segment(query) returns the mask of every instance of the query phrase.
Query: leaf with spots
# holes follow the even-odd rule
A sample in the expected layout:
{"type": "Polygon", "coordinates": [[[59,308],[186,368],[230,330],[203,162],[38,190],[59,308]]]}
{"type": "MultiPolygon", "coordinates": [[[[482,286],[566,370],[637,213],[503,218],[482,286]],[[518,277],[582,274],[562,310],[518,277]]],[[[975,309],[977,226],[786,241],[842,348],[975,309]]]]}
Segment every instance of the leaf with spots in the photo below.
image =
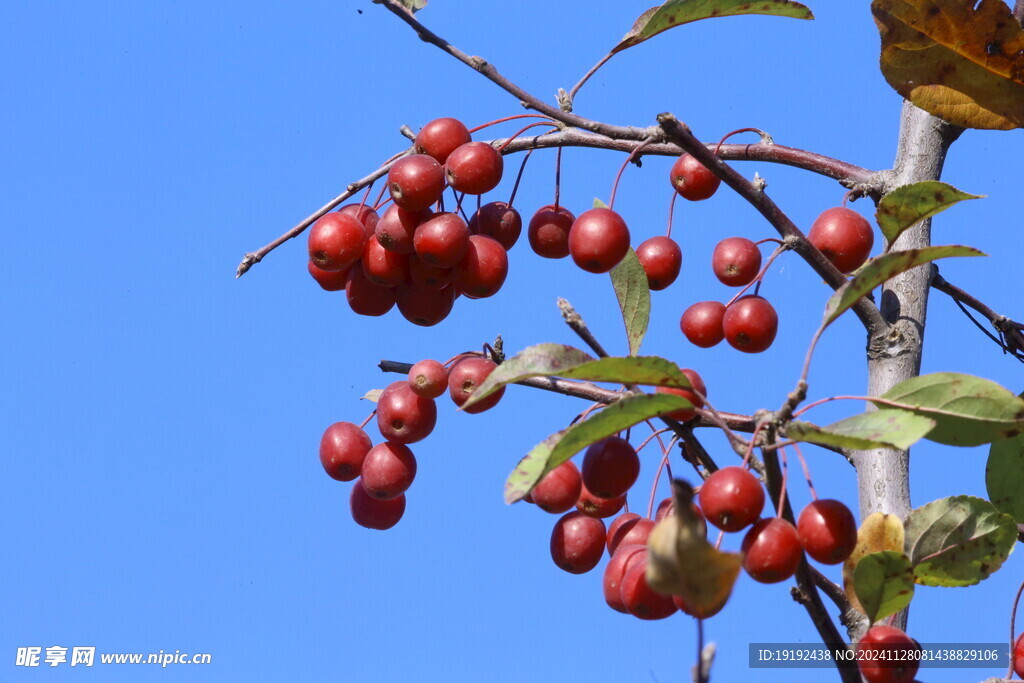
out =
{"type": "Polygon", "coordinates": [[[920,108],[953,124],[967,128],[1008,129],[1024,127],[1024,32],[1004,0],[873,0],[872,9],[882,42],[880,64],[885,79],[899,94],[920,108]]]}
{"type": "Polygon", "coordinates": [[[904,547],[904,530],[903,523],[897,515],[875,512],[864,519],[858,530],[857,543],[849,558],[844,562],[843,571],[844,590],[853,607],[862,612],[866,611],[857,598],[854,583],[855,568],[862,558],[875,553],[888,550],[902,552],[904,547]]]}
{"type": "Polygon", "coordinates": [[[965,586],[977,584],[1000,568],[1012,551],[1017,539],[1017,524],[1011,516],[999,512],[990,502],[980,498],[961,495],[937,500],[911,511],[906,520],[905,552],[912,564],[916,583],[924,585],[935,586],[965,586]]]}
{"type": "Polygon", "coordinates": [[[883,197],[878,206],[875,216],[882,233],[890,244],[904,231],[919,221],[937,214],[961,201],[979,198],[983,196],[965,193],[950,185],[937,181],[924,181],[899,187],[883,197]]]}
{"type": "Polygon", "coordinates": [[[1010,515],[1020,524],[1024,524],[1024,434],[1014,437],[993,442],[990,448],[986,469],[986,485],[988,496],[995,507],[1002,512],[1010,515]]]}
{"type": "Polygon", "coordinates": [[[532,449],[517,465],[506,481],[504,495],[506,503],[514,503],[527,495],[543,476],[583,449],[595,442],[624,430],[647,419],[679,410],[691,409],[692,405],[685,398],[672,394],[642,394],[621,399],[583,421],[577,423],[553,435],[532,449]]]}
{"type": "Polygon", "coordinates": [[[907,607],[911,602],[915,587],[913,570],[909,559],[901,552],[887,550],[866,555],[858,562],[854,571],[854,587],[860,603],[870,623],[876,622],[907,607]]]}
{"type": "Polygon", "coordinates": [[[786,437],[797,441],[822,444],[843,448],[862,450],[877,448],[894,448],[905,450],[925,436],[936,424],[934,420],[903,410],[887,409],[856,415],[824,427],[820,427],[806,422],[794,421],[786,429],[786,437]]]}
{"type": "Polygon", "coordinates": [[[651,308],[650,290],[647,276],[632,247],[622,260],[609,274],[619,303],[625,325],[631,355],[635,356],[638,352],[648,328],[651,308]]]}
{"type": "Polygon", "coordinates": [[[633,27],[612,50],[612,55],[642,42],[673,27],[704,19],[749,14],[770,15],[803,19],[814,19],[811,10],[801,3],[788,0],[669,0],[659,6],[648,9],[635,21],[633,27]]]}
{"type": "Polygon", "coordinates": [[[869,399],[880,407],[908,410],[936,421],[936,427],[926,435],[927,439],[947,445],[958,446],[977,446],[1024,433],[1024,400],[998,384],[989,380],[965,374],[944,372],[918,376],[900,383],[881,396],[869,399]]]}
{"type": "Polygon", "coordinates": [[[952,245],[948,246],[931,246],[918,249],[887,253],[870,260],[857,274],[835,292],[827,303],[822,327],[826,327],[865,295],[895,276],[910,269],[941,258],[964,256],[985,256],[983,252],[968,246],[952,245]]]}

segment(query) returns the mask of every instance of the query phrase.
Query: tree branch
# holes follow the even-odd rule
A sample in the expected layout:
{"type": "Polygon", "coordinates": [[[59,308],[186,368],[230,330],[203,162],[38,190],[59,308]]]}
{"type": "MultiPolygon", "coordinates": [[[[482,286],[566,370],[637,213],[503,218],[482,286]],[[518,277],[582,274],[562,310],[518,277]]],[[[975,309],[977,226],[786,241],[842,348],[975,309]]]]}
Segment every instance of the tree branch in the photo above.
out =
{"type": "Polygon", "coordinates": [[[959,304],[972,308],[986,318],[999,335],[998,339],[982,327],[982,331],[1003,348],[1004,352],[1008,352],[1018,359],[1024,361],[1024,332],[1021,324],[997,313],[988,306],[973,296],[945,280],[939,273],[938,267],[933,264],[933,276],[931,282],[931,287],[946,294],[959,304]]]}

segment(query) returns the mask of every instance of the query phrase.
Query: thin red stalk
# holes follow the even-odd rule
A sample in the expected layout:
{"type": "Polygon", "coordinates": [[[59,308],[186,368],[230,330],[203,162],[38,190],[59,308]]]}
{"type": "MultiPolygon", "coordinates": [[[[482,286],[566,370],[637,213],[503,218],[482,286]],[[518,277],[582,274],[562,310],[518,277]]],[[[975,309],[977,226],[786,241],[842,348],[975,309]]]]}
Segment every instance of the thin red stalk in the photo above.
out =
{"type": "Polygon", "coordinates": [[[541,121],[532,123],[522,128],[515,134],[506,140],[497,150],[500,153],[523,133],[531,128],[539,126],[548,126],[558,128],[557,124],[547,121],[541,121]]]}
{"type": "Polygon", "coordinates": [[[376,407],[360,425],[360,429],[366,428],[365,427],[375,415],[377,411],[376,412],[376,407]]]}
{"type": "Polygon", "coordinates": [[[786,499],[788,476],[788,461],[784,450],[780,450],[779,453],[782,464],[782,472],[778,504],[777,507],[777,518],[783,518],[784,507],[786,499]]]}
{"type": "Polygon", "coordinates": [[[760,284],[767,272],[769,268],[782,252],[786,251],[785,245],[781,243],[770,256],[768,260],[754,279],[740,290],[726,305],[727,308],[734,303],[751,287],[760,284]]]}
{"type": "Polygon", "coordinates": [[[873,400],[869,397],[852,395],[840,395],[826,398],[815,401],[794,412],[793,417],[794,418],[798,417],[812,408],[825,403],[837,400],[865,400],[863,401],[873,400]]]}
{"type": "Polygon", "coordinates": [[[813,500],[819,500],[809,472],[809,467],[805,459],[799,446],[795,441],[791,445],[792,445],[796,453],[799,460],[813,500]]]}
{"type": "Polygon", "coordinates": [[[474,133],[487,127],[509,121],[526,118],[542,118],[550,120],[550,118],[541,114],[518,114],[497,119],[477,126],[469,130],[470,134],[474,133]]]}
{"type": "Polygon", "coordinates": [[[673,225],[673,221],[674,207],[678,193],[673,189],[668,212],[668,223],[666,233],[666,237],[671,237],[671,233],[673,225]]]}
{"type": "Polygon", "coordinates": [[[632,150],[623,163],[615,177],[611,191],[608,206],[609,209],[613,209],[616,194],[620,179],[626,167],[638,154],[646,145],[653,141],[653,138],[648,138],[642,142],[632,150]]]}
{"type": "Polygon", "coordinates": [[[730,137],[745,132],[757,132],[761,138],[761,142],[771,141],[771,136],[764,131],[763,130],[751,127],[744,128],[738,129],[726,134],[718,143],[715,149],[715,155],[717,156],[724,142],[730,137]]]}
{"type": "Polygon", "coordinates": [[[562,147],[558,147],[556,154],[555,184],[554,207],[554,211],[557,213],[559,209],[560,189],[560,175],[561,167],[562,147]]]}
{"type": "Polygon", "coordinates": [[[530,149],[525,155],[519,169],[508,203],[510,207],[512,206],[515,198],[528,161],[534,150],[530,149]]]}

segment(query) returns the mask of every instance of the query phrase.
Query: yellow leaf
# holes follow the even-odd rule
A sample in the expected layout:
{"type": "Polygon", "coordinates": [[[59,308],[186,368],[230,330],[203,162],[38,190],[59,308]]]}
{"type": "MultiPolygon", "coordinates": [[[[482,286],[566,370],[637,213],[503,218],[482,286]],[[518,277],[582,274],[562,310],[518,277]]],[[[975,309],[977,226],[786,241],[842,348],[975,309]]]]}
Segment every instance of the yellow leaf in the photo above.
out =
{"type": "Polygon", "coordinates": [[[904,527],[900,518],[895,515],[876,512],[865,518],[858,530],[858,538],[857,543],[851,555],[844,563],[843,572],[844,591],[852,605],[861,612],[865,611],[857,598],[854,588],[854,570],[857,564],[865,555],[888,550],[902,553],[904,549],[904,527]]]}
{"type": "Polygon", "coordinates": [[[872,0],[872,10],[882,38],[881,69],[884,77],[897,92],[920,108],[950,123],[967,128],[1005,129],[1024,127],[1024,31],[1003,0],[887,0],[872,0]]]}

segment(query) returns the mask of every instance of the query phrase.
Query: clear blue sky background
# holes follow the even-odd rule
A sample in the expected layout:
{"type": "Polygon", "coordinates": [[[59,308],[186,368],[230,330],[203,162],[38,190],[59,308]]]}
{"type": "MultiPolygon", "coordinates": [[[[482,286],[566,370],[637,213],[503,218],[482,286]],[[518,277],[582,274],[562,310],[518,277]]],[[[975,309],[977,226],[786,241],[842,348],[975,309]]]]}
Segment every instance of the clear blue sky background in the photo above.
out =
{"type": "MultiPolygon", "coordinates": [[[[321,431],[334,420],[360,421],[371,409],[359,396],[390,381],[374,367],[380,359],[446,358],[502,335],[510,352],[540,341],[575,342],[554,309],[556,295],[572,300],[608,348],[625,351],[608,278],[534,256],[523,241],[512,253],[509,282],[492,301],[459,301],[453,316],[436,328],[416,329],[394,312],[381,319],[356,318],[339,295],[321,292],[305,273],[305,238],[285,245],[237,282],[233,277],[238,258],[281,233],[406,144],[397,129],[451,114],[473,124],[521,111],[517,101],[415,37],[397,18],[369,2],[40,2],[0,4],[0,227],[0,359],[0,509],[5,557],[0,573],[0,678],[123,681],[685,680],[693,660],[695,626],[686,616],[648,624],[608,610],[601,596],[600,571],[573,577],[554,567],[547,554],[552,517],[528,506],[503,505],[503,478],[530,447],[568,422],[583,406],[571,400],[514,388],[491,413],[467,417],[442,401],[437,431],[414,449],[421,465],[403,522],[387,533],[364,531],[347,514],[348,486],[326,478],[315,456],[321,431]],[[17,646],[96,646],[99,652],[209,651],[212,666],[15,669],[17,646]]],[[[577,112],[612,122],[646,125],[670,109],[708,141],[739,127],[758,125],[784,144],[810,148],[871,168],[886,168],[893,159],[900,101],[877,72],[878,39],[867,2],[814,2],[814,23],[763,17],[723,19],[680,28],[615,58],[581,91],[577,112]]],[[[779,308],[782,328],[773,348],[760,356],[689,346],[677,331],[678,316],[693,301],[731,296],[709,272],[713,243],[727,236],[767,237],[771,229],[725,189],[707,203],[678,205],[676,231],[686,256],[678,284],[656,296],[647,350],[700,370],[718,407],[742,413],[777,405],[793,382],[828,292],[796,257],[781,258],[762,290],[779,308]]],[[[545,98],[570,85],[622,35],[650,1],[474,3],[434,0],[421,19],[470,53],[484,55],[518,83],[545,98]]],[[[1024,318],[1016,285],[1020,256],[1020,133],[970,132],[953,146],[945,179],[989,198],[955,207],[935,222],[936,242],[973,244],[993,256],[944,263],[942,273],[1010,316],[1024,318]]],[[[746,668],[748,641],[816,641],[815,632],[784,586],[763,586],[741,577],[729,607],[707,625],[708,638],[720,643],[715,680],[771,680],[782,677],[746,668]]],[[[909,629],[921,641],[1001,642],[1022,564],[1017,552],[1001,573],[973,589],[919,589],[909,629]]],[[[1024,389],[1024,369],[981,335],[943,295],[933,297],[924,371],[960,370],[1024,389]]],[[[984,450],[921,445],[913,454],[914,505],[952,494],[984,495],[984,450]]],[[[827,333],[811,374],[812,397],[864,390],[863,335],[851,318],[827,333]]],[[[617,204],[638,241],[663,231],[668,200],[667,159],[650,159],[625,174],[617,204]]],[[[770,194],[804,227],[844,194],[836,183],[789,168],[747,163],[740,170],[768,178],[770,194]]],[[[607,194],[622,155],[572,150],[565,155],[563,202],[580,211],[607,194]]],[[[832,453],[810,451],[819,493],[854,501],[854,473],[832,453]]],[[[517,203],[526,214],[551,199],[553,152],[535,154],[517,203]]],[[[644,509],[655,460],[649,454],[631,504],[644,509]]],[[[928,673],[925,680],[979,680],[998,671],[928,673]]],[[[849,402],[813,413],[822,422],[861,410],[849,402]]],[[[797,474],[791,488],[798,506],[809,498],[797,474]]],[[[822,671],[790,672],[787,680],[821,680],[822,671]]],[[[708,434],[709,448],[728,462],[722,442],[708,434]]]]}

